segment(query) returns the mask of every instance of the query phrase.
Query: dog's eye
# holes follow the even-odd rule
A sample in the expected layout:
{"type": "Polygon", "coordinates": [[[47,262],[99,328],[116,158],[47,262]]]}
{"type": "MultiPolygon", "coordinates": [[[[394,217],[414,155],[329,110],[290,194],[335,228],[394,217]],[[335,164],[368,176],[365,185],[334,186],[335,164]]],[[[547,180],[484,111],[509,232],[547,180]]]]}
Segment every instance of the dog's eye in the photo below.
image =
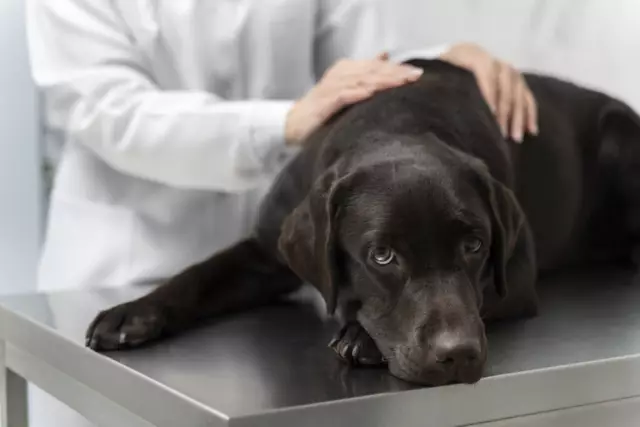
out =
{"type": "Polygon", "coordinates": [[[377,247],[372,250],[371,255],[374,262],[379,265],[387,265],[391,263],[395,258],[395,252],[391,249],[387,247],[377,247]]]}
{"type": "Polygon", "coordinates": [[[482,240],[478,238],[468,238],[464,243],[464,249],[466,253],[470,253],[474,254],[479,252],[482,248],[483,244],[482,240]]]}

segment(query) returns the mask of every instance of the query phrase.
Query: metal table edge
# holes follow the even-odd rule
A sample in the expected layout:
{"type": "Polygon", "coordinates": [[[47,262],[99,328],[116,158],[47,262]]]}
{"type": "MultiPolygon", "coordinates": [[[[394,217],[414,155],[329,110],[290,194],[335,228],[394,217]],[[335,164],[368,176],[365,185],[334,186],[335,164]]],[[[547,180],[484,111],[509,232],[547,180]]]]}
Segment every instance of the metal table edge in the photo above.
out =
{"type": "MultiPolygon", "coordinates": [[[[30,341],[36,336],[45,341],[56,339],[57,351],[71,352],[83,359],[88,360],[102,371],[99,377],[106,377],[125,372],[128,380],[132,379],[137,382],[132,385],[145,389],[144,394],[153,393],[159,402],[171,402],[180,404],[180,414],[194,420],[205,420],[208,426],[226,426],[230,420],[229,416],[194,399],[168,387],[104,355],[84,347],[62,335],[56,334],[54,330],[27,317],[18,314],[7,308],[0,301],[0,338],[8,343],[35,355],[41,354],[30,341]],[[15,333],[10,325],[17,325],[30,332],[25,334],[15,333]],[[67,345],[59,346],[62,341],[67,345]]],[[[94,390],[113,402],[146,419],[151,420],[158,417],[156,411],[148,411],[144,414],[132,409],[128,399],[118,392],[111,392],[100,385],[100,381],[96,381],[96,376],[86,374],[76,369],[69,369],[69,365],[58,361],[65,358],[59,356],[54,359],[40,359],[47,364],[69,376],[89,386],[94,390]]],[[[161,421],[156,425],[161,426],[166,424],[161,421]]],[[[198,425],[205,425],[198,421],[198,425]]],[[[10,364],[6,367],[11,369],[10,364]]]]}
{"type": "Polygon", "coordinates": [[[426,418],[439,427],[459,427],[595,404],[640,396],[640,354],[605,359],[497,375],[483,379],[475,385],[459,384],[441,387],[392,392],[271,410],[259,413],[230,418],[230,427],[251,427],[271,425],[299,425],[302,418],[307,426],[325,426],[330,423],[334,427],[360,425],[382,425],[423,426],[426,418]],[[522,392],[527,392],[527,399],[522,399],[522,392]],[[553,387],[553,393],[548,393],[548,387],[553,387]],[[381,418],[386,419],[385,423],[379,424],[381,418]]]}

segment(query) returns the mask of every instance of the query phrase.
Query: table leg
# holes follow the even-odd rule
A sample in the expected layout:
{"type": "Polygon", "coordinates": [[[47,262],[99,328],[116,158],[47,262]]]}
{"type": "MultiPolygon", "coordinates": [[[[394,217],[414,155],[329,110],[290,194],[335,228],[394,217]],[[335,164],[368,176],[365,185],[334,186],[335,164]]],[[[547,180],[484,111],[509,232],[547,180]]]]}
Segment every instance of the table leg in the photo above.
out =
{"type": "Polygon", "coordinates": [[[0,352],[2,357],[0,359],[0,411],[2,412],[1,423],[2,427],[28,427],[27,404],[27,384],[26,380],[7,368],[5,362],[5,345],[3,341],[0,345],[0,352]]]}

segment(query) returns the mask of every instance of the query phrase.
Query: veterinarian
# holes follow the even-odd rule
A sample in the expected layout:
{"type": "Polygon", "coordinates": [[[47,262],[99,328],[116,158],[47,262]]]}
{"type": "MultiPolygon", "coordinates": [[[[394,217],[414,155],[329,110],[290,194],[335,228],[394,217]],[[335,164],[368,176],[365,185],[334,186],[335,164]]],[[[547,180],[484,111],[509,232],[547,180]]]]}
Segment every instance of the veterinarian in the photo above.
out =
{"type": "MultiPolygon", "coordinates": [[[[126,0],[31,0],[28,4],[28,33],[33,76],[43,95],[47,139],[62,141],[50,203],[47,231],[39,272],[39,290],[100,286],[119,286],[144,282],[156,282],[236,241],[250,229],[259,201],[275,175],[304,142],[304,137],[343,107],[371,96],[374,92],[409,82],[419,77],[416,70],[398,63],[409,56],[440,58],[472,70],[506,137],[520,141],[524,132],[536,132],[536,104],[518,72],[474,45],[441,46],[413,52],[400,52],[373,0],[267,1],[182,0],[178,1],[126,0]]],[[[46,410],[31,410],[32,417],[67,426],[81,425],[75,416],[55,405],[46,410]]]]}

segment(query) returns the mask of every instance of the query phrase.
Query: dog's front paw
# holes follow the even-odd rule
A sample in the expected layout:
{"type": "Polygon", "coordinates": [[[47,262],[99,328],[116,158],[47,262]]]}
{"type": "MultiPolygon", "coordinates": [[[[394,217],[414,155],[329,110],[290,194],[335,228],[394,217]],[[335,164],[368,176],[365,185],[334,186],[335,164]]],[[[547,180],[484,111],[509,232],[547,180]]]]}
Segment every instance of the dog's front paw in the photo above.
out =
{"type": "Polygon", "coordinates": [[[345,325],[334,337],[329,346],[337,355],[343,361],[353,366],[378,366],[386,364],[386,361],[373,340],[370,336],[360,324],[356,322],[350,322],[345,325]]]}
{"type": "Polygon", "coordinates": [[[138,300],[119,305],[99,313],[89,327],[86,333],[86,346],[97,351],[117,350],[136,347],[160,337],[164,331],[167,320],[161,309],[151,304],[138,300]]]}

